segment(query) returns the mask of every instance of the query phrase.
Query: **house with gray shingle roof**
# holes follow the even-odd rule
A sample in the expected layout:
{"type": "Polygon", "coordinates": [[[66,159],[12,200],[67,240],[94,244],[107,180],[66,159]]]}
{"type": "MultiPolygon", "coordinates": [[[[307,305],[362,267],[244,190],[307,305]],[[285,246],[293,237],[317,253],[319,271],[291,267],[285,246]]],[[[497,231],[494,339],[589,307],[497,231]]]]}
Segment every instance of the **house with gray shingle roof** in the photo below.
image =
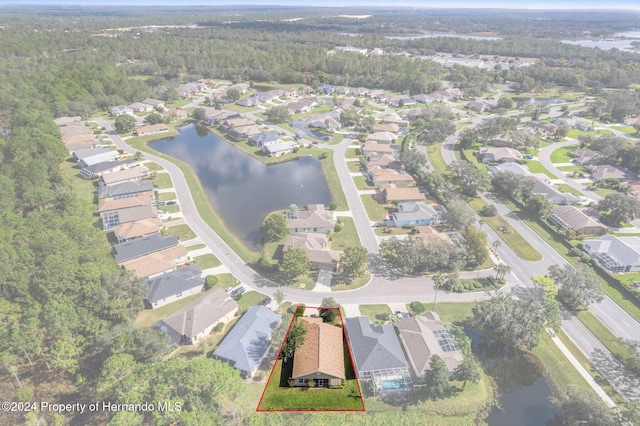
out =
{"type": "Polygon", "coordinates": [[[113,246],[114,257],[119,264],[151,253],[164,250],[178,245],[179,242],[176,236],[169,236],[165,237],[160,234],[152,234],[152,235],[123,243],[117,244],[113,246]]]}
{"type": "Polygon", "coordinates": [[[249,143],[259,147],[263,147],[269,145],[275,144],[279,141],[280,135],[276,132],[268,132],[266,133],[260,133],[249,137],[249,143]]]}
{"type": "Polygon", "coordinates": [[[148,281],[149,287],[149,292],[144,302],[148,308],[153,309],[160,307],[172,302],[200,292],[204,290],[204,281],[202,277],[202,272],[197,265],[189,265],[189,266],[167,273],[161,275],[148,281]]]}
{"type": "Polygon", "coordinates": [[[320,204],[311,204],[307,206],[307,210],[297,211],[299,210],[292,210],[287,213],[286,224],[287,222],[287,228],[293,233],[301,232],[326,233],[333,231],[336,221],[332,212],[325,209],[324,205],[320,204]]]}
{"type": "Polygon", "coordinates": [[[562,192],[557,188],[549,184],[540,181],[536,181],[533,191],[534,194],[540,194],[544,196],[550,203],[555,204],[565,205],[578,203],[580,200],[578,197],[570,193],[566,193],[562,192]]]}
{"type": "Polygon", "coordinates": [[[401,227],[406,225],[413,226],[436,225],[442,221],[443,208],[440,206],[434,206],[421,201],[406,201],[398,204],[397,212],[391,213],[385,223],[388,226],[392,226],[401,227]]]}
{"type": "Polygon", "coordinates": [[[238,305],[234,300],[230,299],[224,290],[220,288],[214,288],[203,297],[193,302],[164,320],[163,323],[177,332],[181,337],[181,344],[196,344],[208,335],[218,323],[226,323],[230,321],[238,309],[238,305]]]}
{"type": "Polygon", "coordinates": [[[262,306],[251,306],[212,354],[214,358],[228,363],[239,371],[243,377],[253,377],[271,344],[271,334],[281,320],[281,316],[262,306]]]}
{"type": "Polygon", "coordinates": [[[463,360],[462,353],[455,340],[448,330],[440,320],[439,316],[433,312],[429,312],[424,315],[415,316],[398,321],[397,326],[400,334],[400,338],[407,353],[410,362],[414,372],[417,377],[423,377],[429,368],[431,359],[433,355],[437,355],[443,360],[450,372],[453,372],[463,360]]]}
{"type": "Polygon", "coordinates": [[[594,239],[583,241],[583,249],[599,263],[604,268],[614,273],[636,272],[640,271],[640,237],[619,237],[612,235],[605,235],[594,239]]]}
{"type": "Polygon", "coordinates": [[[107,197],[120,198],[132,197],[149,192],[153,193],[154,189],[152,181],[145,180],[143,181],[134,181],[118,183],[111,186],[106,186],[100,187],[98,193],[100,198],[109,198],[107,197]]]}
{"type": "Polygon", "coordinates": [[[405,391],[413,388],[408,368],[408,364],[393,326],[386,324],[382,325],[371,324],[368,317],[350,317],[345,320],[345,329],[352,352],[358,379],[363,380],[372,380],[378,392],[405,391]]]}

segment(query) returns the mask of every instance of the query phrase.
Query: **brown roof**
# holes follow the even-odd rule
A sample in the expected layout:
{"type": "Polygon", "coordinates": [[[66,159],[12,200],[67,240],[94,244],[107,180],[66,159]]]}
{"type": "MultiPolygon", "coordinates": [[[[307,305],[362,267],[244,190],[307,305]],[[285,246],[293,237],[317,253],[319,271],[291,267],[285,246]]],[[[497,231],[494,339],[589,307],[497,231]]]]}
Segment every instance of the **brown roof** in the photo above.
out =
{"type": "Polygon", "coordinates": [[[138,133],[150,132],[167,131],[168,129],[167,125],[162,123],[156,123],[158,124],[154,124],[142,126],[134,130],[138,133]]]}
{"type": "Polygon", "coordinates": [[[296,350],[294,354],[292,379],[313,374],[318,372],[338,378],[345,379],[345,371],[343,347],[343,330],[333,325],[324,323],[322,318],[299,317],[297,321],[299,321],[307,331],[303,345],[296,350]]]}
{"type": "Polygon", "coordinates": [[[403,188],[388,187],[383,190],[383,194],[387,202],[400,201],[425,201],[425,195],[421,193],[417,187],[403,188]]]}
{"type": "Polygon", "coordinates": [[[325,210],[323,205],[320,209],[319,205],[309,205],[307,210],[298,211],[296,214],[298,218],[291,217],[287,217],[286,222],[287,228],[291,229],[302,228],[320,228],[333,227],[336,223],[332,212],[325,210]]]}
{"type": "Polygon", "coordinates": [[[416,229],[417,233],[412,235],[411,238],[423,240],[426,243],[430,241],[437,240],[441,240],[449,243],[453,243],[447,234],[439,232],[434,228],[430,226],[418,226],[414,228],[416,229]]]}
{"type": "Polygon", "coordinates": [[[60,117],[56,119],[54,119],[54,123],[59,126],[61,127],[66,126],[72,123],[81,122],[82,120],[81,116],[75,116],[71,117],[60,117]]]}
{"type": "Polygon", "coordinates": [[[376,125],[375,124],[374,131],[377,132],[386,132],[397,133],[399,130],[399,125],[395,123],[381,123],[376,125]]]}
{"type": "Polygon", "coordinates": [[[65,145],[83,142],[92,142],[96,140],[95,135],[92,133],[89,134],[74,134],[62,137],[62,140],[65,145]]]}
{"type": "Polygon", "coordinates": [[[121,198],[117,199],[111,198],[104,198],[99,200],[98,207],[98,212],[102,212],[146,205],[151,205],[153,201],[153,192],[146,192],[148,193],[137,195],[139,196],[133,197],[121,198]]]}
{"type": "Polygon", "coordinates": [[[186,256],[187,252],[186,248],[180,244],[161,251],[156,252],[124,262],[121,264],[126,270],[133,271],[136,276],[141,278],[161,273],[176,267],[175,258],[186,256]]]}
{"type": "Polygon", "coordinates": [[[376,169],[380,166],[374,166],[371,171],[372,177],[373,182],[382,181],[387,181],[410,182],[416,182],[411,175],[404,173],[400,173],[393,169],[376,169]]]}
{"type": "Polygon", "coordinates": [[[588,216],[580,210],[572,206],[559,206],[552,210],[550,217],[553,220],[558,219],[556,220],[562,224],[561,226],[565,225],[576,231],[579,231],[585,228],[597,227],[602,229],[602,234],[606,230],[605,226],[594,219],[588,216]]]}
{"type": "Polygon", "coordinates": [[[393,153],[394,149],[388,144],[384,144],[378,143],[371,141],[367,141],[362,147],[362,149],[361,149],[363,153],[368,152],[372,152],[393,153]]]}
{"type": "Polygon", "coordinates": [[[101,178],[105,185],[109,185],[132,179],[141,177],[147,174],[150,170],[145,166],[132,167],[132,168],[110,173],[106,173],[101,176],[101,178]]]}
{"type": "Polygon", "coordinates": [[[287,239],[283,248],[283,252],[287,252],[290,247],[302,249],[312,263],[320,263],[329,265],[336,264],[340,260],[341,252],[336,250],[328,249],[328,238],[325,234],[311,233],[292,233],[287,239]]]}
{"type": "Polygon", "coordinates": [[[141,237],[152,233],[159,232],[160,228],[162,225],[162,220],[156,217],[150,218],[123,224],[117,226],[113,229],[116,236],[121,236],[126,239],[141,237]]]}

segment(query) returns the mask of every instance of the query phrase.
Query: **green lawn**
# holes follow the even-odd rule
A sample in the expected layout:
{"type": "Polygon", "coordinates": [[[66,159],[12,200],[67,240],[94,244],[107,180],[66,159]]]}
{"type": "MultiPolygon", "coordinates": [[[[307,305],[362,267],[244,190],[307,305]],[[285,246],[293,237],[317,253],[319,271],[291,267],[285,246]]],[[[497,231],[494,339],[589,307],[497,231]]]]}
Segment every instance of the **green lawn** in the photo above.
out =
{"type": "Polygon", "coordinates": [[[580,136],[589,136],[598,135],[611,134],[612,132],[608,130],[602,130],[586,131],[582,131],[578,129],[570,129],[567,134],[568,139],[569,138],[576,139],[580,136]]]}
{"type": "Polygon", "coordinates": [[[603,197],[605,197],[610,194],[618,192],[617,190],[607,188],[603,188],[592,186],[593,187],[589,188],[590,190],[603,197]]]}
{"type": "Polygon", "coordinates": [[[634,135],[637,133],[636,129],[632,126],[620,125],[622,126],[613,126],[613,128],[617,130],[625,133],[629,135],[634,135]]]}
{"type": "Polygon", "coordinates": [[[594,315],[590,311],[577,312],[577,316],[580,320],[591,332],[595,336],[607,347],[607,349],[620,358],[625,358],[627,355],[627,350],[618,343],[616,337],[607,326],[606,326],[594,315]]]}
{"type": "Polygon", "coordinates": [[[361,172],[360,166],[360,162],[358,161],[349,161],[348,163],[347,161],[347,166],[350,172],[357,173],[357,172],[361,172]]]}
{"type": "Polygon", "coordinates": [[[206,247],[206,244],[194,244],[196,245],[188,246],[187,249],[188,252],[198,250],[206,247]]]}
{"type": "MultiPolygon", "coordinates": [[[[435,311],[440,317],[443,322],[448,323],[460,323],[473,316],[472,308],[477,304],[473,302],[469,303],[457,302],[444,302],[440,303],[436,303],[435,311]]],[[[429,311],[431,310],[433,305],[433,300],[422,301],[429,311]]],[[[407,303],[407,311],[409,311],[409,307],[407,303]]]]}
{"type": "Polygon", "coordinates": [[[582,170],[582,168],[581,166],[573,165],[569,165],[565,166],[557,166],[558,170],[565,172],[571,172],[575,171],[582,170]]]}
{"type": "Polygon", "coordinates": [[[443,158],[441,153],[441,149],[442,143],[436,143],[427,147],[427,154],[429,161],[435,170],[440,173],[445,173],[447,169],[447,165],[443,158]]]}
{"type": "Polygon", "coordinates": [[[289,387],[287,381],[291,367],[287,365],[283,366],[287,371],[283,374],[283,367],[282,360],[276,361],[272,374],[264,392],[264,396],[257,410],[271,411],[276,410],[292,410],[311,411],[322,410],[363,411],[363,402],[353,372],[349,355],[345,347],[344,353],[346,375],[345,386],[341,389],[318,388],[314,389],[289,387]]]}
{"type": "Polygon", "coordinates": [[[345,153],[345,158],[360,158],[363,156],[357,153],[361,152],[360,151],[359,148],[356,154],[356,148],[348,148],[345,153]]]}
{"type": "Polygon", "coordinates": [[[338,218],[342,223],[342,228],[341,232],[337,233],[333,233],[330,235],[332,239],[331,248],[335,250],[343,250],[345,247],[355,245],[360,245],[360,240],[352,217],[339,217],[338,218]]]}
{"type": "Polygon", "coordinates": [[[151,326],[160,320],[168,317],[197,299],[204,296],[207,292],[207,291],[195,294],[176,301],[155,309],[146,309],[141,312],[136,319],[135,323],[143,327],[149,327],[151,326]]]}
{"type": "MultiPolygon", "coordinates": [[[[517,255],[524,260],[533,261],[538,261],[542,259],[542,255],[525,239],[510,226],[502,216],[497,215],[492,217],[483,217],[483,219],[503,240],[508,246],[512,248],[517,255]],[[501,229],[506,229],[506,232],[501,231],[501,229]]],[[[474,198],[468,202],[475,211],[480,211],[486,204],[481,198],[474,198]]]]}
{"type": "Polygon", "coordinates": [[[374,323],[383,324],[389,320],[389,316],[393,314],[389,306],[385,304],[373,304],[371,305],[360,305],[359,307],[360,311],[363,316],[367,316],[374,323]]]}
{"type": "Polygon", "coordinates": [[[169,214],[177,213],[181,211],[179,204],[173,204],[169,205],[159,206],[159,210],[169,214]]]}
{"type": "Polygon", "coordinates": [[[176,199],[176,193],[174,192],[164,192],[158,194],[158,199],[161,200],[165,201],[174,200],[176,199]]]}
{"type": "Polygon", "coordinates": [[[567,184],[558,184],[557,186],[561,192],[569,193],[579,197],[584,195],[580,192],[580,191],[567,184]]]}
{"type": "Polygon", "coordinates": [[[380,236],[384,236],[405,235],[409,234],[414,230],[400,227],[384,226],[386,227],[376,227],[374,230],[375,234],[380,236]]]}
{"type": "Polygon", "coordinates": [[[167,173],[159,173],[153,181],[154,185],[157,189],[165,189],[172,188],[173,184],[170,175],[167,173]]]}
{"type": "Polygon", "coordinates": [[[159,165],[153,162],[149,161],[142,164],[145,166],[150,170],[148,171],[156,171],[163,170],[163,168],[159,165]]]}
{"type": "MultiPolygon", "coordinates": [[[[71,186],[73,193],[80,198],[94,204],[96,196],[97,190],[93,180],[86,180],[80,177],[80,170],[75,161],[63,161],[60,165],[61,174],[65,182],[71,186]]],[[[96,206],[94,206],[94,211],[96,210],[96,206]]]]}
{"type": "Polygon", "coordinates": [[[568,154],[572,152],[577,148],[577,145],[571,145],[569,146],[563,147],[555,150],[551,153],[550,158],[552,163],[565,163],[570,162],[572,158],[568,154]]]}
{"type": "Polygon", "coordinates": [[[381,204],[374,199],[372,195],[361,195],[361,198],[368,216],[371,221],[379,222],[383,220],[388,212],[388,209],[393,209],[393,205],[385,205],[381,204]]]}
{"type": "Polygon", "coordinates": [[[209,253],[209,254],[202,255],[194,258],[195,263],[199,266],[201,270],[203,270],[216,267],[221,265],[221,263],[214,254],[209,253]]]}
{"type": "Polygon", "coordinates": [[[331,289],[334,291],[338,291],[353,290],[361,287],[367,284],[371,280],[371,275],[366,271],[362,276],[353,278],[347,281],[343,280],[340,275],[333,275],[332,278],[331,289]]]}
{"type": "Polygon", "coordinates": [[[188,225],[184,224],[182,225],[175,226],[165,229],[166,235],[176,236],[179,240],[183,241],[187,241],[192,239],[196,237],[195,233],[192,230],[188,225]]]}
{"type": "Polygon", "coordinates": [[[531,160],[530,160],[526,162],[526,165],[531,173],[543,173],[553,179],[556,179],[557,177],[546,169],[542,165],[539,161],[531,160]]]}
{"type": "Polygon", "coordinates": [[[368,184],[368,179],[364,176],[353,176],[353,179],[357,189],[360,190],[371,190],[376,188],[375,186],[371,185],[368,184]]]}
{"type": "Polygon", "coordinates": [[[252,306],[256,305],[267,296],[256,291],[249,291],[242,294],[237,301],[238,305],[238,312],[244,312],[252,306]]]}

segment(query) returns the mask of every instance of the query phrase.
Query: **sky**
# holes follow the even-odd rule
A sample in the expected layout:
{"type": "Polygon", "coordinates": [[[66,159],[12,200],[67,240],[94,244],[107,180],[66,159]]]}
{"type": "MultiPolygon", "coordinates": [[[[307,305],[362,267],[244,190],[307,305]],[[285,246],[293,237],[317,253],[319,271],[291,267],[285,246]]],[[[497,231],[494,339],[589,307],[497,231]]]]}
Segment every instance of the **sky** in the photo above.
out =
{"type": "Polygon", "coordinates": [[[519,9],[629,9],[640,10],[640,0],[614,0],[610,1],[596,0],[560,0],[556,1],[544,0],[530,0],[526,2],[517,2],[505,0],[450,0],[446,1],[440,0],[349,0],[132,0],[24,0],[20,1],[12,0],[0,0],[0,5],[38,4],[85,5],[136,5],[140,6],[153,5],[179,6],[192,5],[220,6],[225,5],[275,5],[298,6],[397,6],[427,8],[496,8],[519,9]]]}

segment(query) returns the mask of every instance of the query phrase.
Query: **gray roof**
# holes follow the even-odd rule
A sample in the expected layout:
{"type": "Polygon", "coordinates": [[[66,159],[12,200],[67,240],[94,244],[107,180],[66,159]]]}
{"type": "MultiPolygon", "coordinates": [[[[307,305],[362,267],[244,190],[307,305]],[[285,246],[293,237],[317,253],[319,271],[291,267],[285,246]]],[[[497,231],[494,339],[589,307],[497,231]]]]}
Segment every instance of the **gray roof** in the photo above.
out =
{"type": "Polygon", "coordinates": [[[103,162],[115,160],[119,155],[118,151],[114,150],[110,150],[100,153],[95,153],[94,155],[85,157],[79,160],[78,163],[80,168],[88,167],[94,164],[102,163],[103,162]]]}
{"type": "Polygon", "coordinates": [[[398,211],[392,214],[397,221],[416,220],[420,220],[436,218],[438,217],[438,212],[432,205],[428,205],[421,201],[410,201],[406,202],[398,203],[398,211]]]}
{"type": "Polygon", "coordinates": [[[122,243],[114,245],[113,250],[114,256],[118,263],[124,262],[139,257],[175,246],[179,244],[177,237],[173,236],[164,237],[160,234],[153,234],[151,235],[122,243]]]}
{"type": "Polygon", "coordinates": [[[253,372],[262,359],[264,355],[271,343],[269,339],[272,332],[281,320],[281,316],[273,312],[269,309],[263,306],[252,306],[242,317],[214,352],[214,355],[234,362],[234,367],[240,370],[249,372],[253,372]]]}
{"type": "Polygon", "coordinates": [[[151,218],[157,217],[158,212],[156,207],[151,205],[147,205],[143,206],[139,206],[120,209],[113,212],[118,212],[119,224],[123,224],[151,218]]]}
{"type": "Polygon", "coordinates": [[[625,266],[637,264],[640,260],[640,237],[619,237],[611,235],[605,235],[594,239],[583,241],[583,245],[586,251],[591,254],[598,253],[603,253],[609,255],[607,256],[625,266]]]}
{"type": "Polygon", "coordinates": [[[545,196],[549,202],[557,204],[571,204],[576,203],[581,200],[574,195],[570,193],[563,193],[558,189],[550,185],[540,181],[536,180],[535,185],[533,191],[534,194],[541,194],[545,196]]]}
{"type": "Polygon", "coordinates": [[[99,187],[99,198],[115,197],[143,192],[154,191],[153,182],[146,180],[142,180],[140,181],[135,181],[125,182],[111,186],[107,187],[99,187]]]}
{"type": "Polygon", "coordinates": [[[99,147],[94,147],[96,148],[91,148],[81,149],[73,152],[74,157],[78,160],[98,154],[105,153],[111,151],[109,148],[99,147]]]}
{"type": "Polygon", "coordinates": [[[278,140],[279,136],[280,135],[276,132],[270,132],[266,133],[261,133],[254,135],[250,137],[251,141],[258,145],[271,142],[278,140]]]}
{"type": "Polygon", "coordinates": [[[234,300],[230,299],[224,290],[220,288],[215,288],[203,297],[193,302],[169,317],[163,320],[164,323],[176,331],[181,335],[193,341],[196,336],[204,331],[213,324],[217,323],[222,318],[237,309],[238,305],[234,300]]]}
{"type": "Polygon", "coordinates": [[[186,267],[170,272],[149,280],[149,292],[146,298],[151,304],[156,302],[192,289],[204,286],[204,281],[202,277],[202,272],[197,265],[191,265],[186,267]]]}
{"type": "Polygon", "coordinates": [[[606,228],[597,221],[576,208],[572,206],[560,206],[555,208],[549,216],[550,219],[554,221],[560,226],[564,228],[570,228],[576,231],[589,227],[601,227],[603,234],[606,228]]]}
{"type": "Polygon", "coordinates": [[[89,166],[82,169],[92,174],[99,173],[116,167],[120,165],[124,165],[131,164],[137,162],[134,160],[125,160],[123,161],[108,161],[95,164],[89,166]]]}
{"type": "Polygon", "coordinates": [[[346,330],[358,373],[361,376],[364,372],[384,369],[409,367],[393,327],[389,324],[381,325],[371,324],[368,317],[354,317],[345,319],[346,330]]]}

